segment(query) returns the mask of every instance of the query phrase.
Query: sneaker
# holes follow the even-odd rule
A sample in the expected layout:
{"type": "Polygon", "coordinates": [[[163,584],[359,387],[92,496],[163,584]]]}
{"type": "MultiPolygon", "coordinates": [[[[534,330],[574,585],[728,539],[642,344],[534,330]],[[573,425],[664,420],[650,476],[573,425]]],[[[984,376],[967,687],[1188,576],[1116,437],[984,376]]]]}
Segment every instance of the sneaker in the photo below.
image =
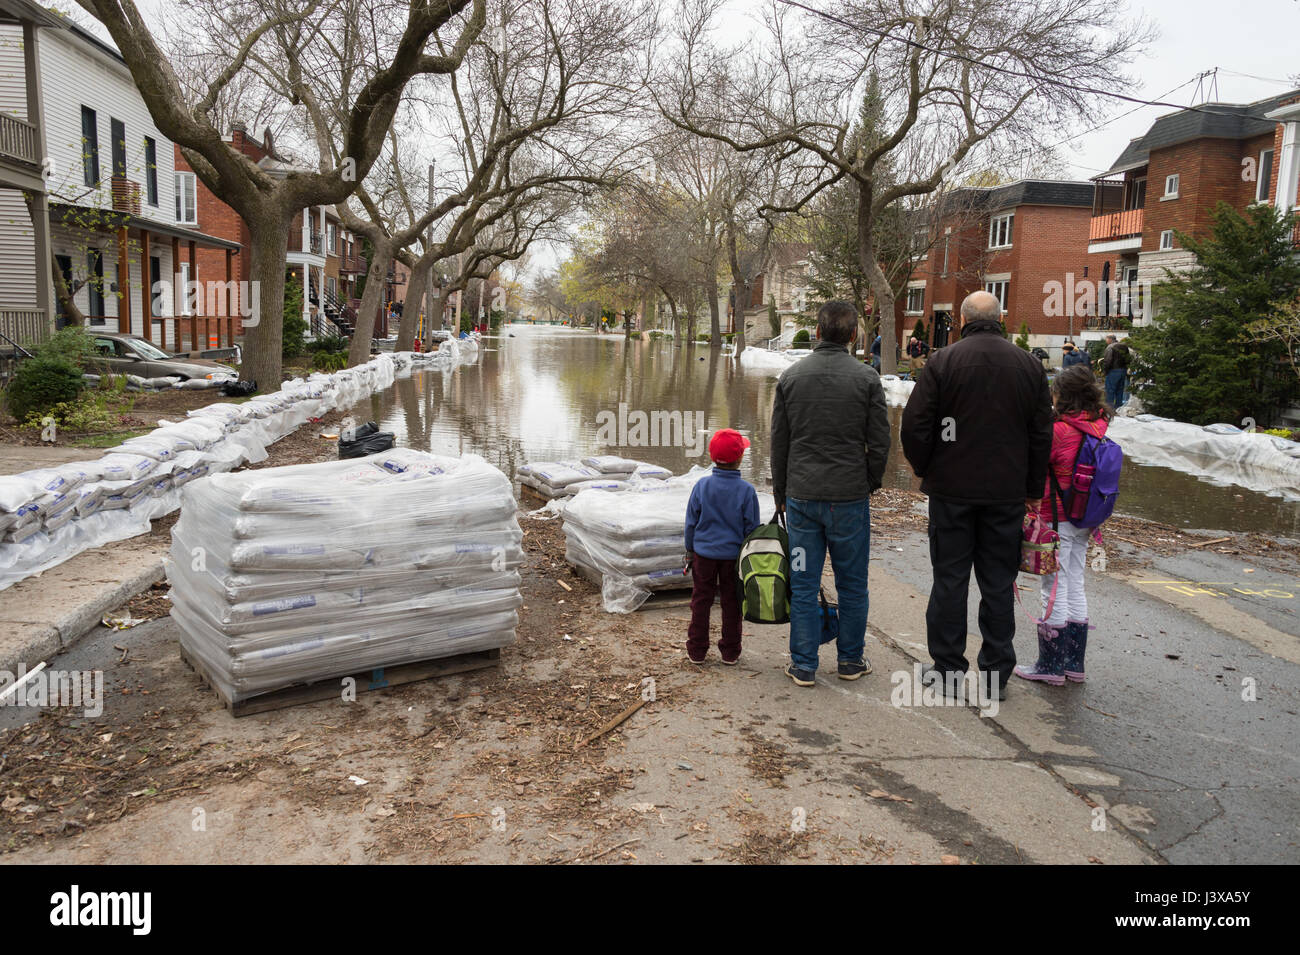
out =
{"type": "Polygon", "coordinates": [[[687,654],[687,661],[696,665],[701,665],[706,662],[707,652],[699,656],[698,658],[692,655],[688,649],[687,654]]]}
{"type": "Polygon", "coordinates": [[[872,672],[872,667],[868,659],[865,656],[858,661],[854,662],[840,662],[838,665],[838,675],[840,679],[847,680],[856,680],[863,676],[872,672]]]}
{"type": "Polygon", "coordinates": [[[733,658],[720,654],[722,663],[729,666],[734,666],[738,664],[740,658],[740,654],[738,651],[733,658]]]}
{"type": "Polygon", "coordinates": [[[810,687],[815,686],[815,671],[808,670],[796,667],[792,662],[787,668],[785,672],[793,681],[797,685],[803,687],[810,687]]]}

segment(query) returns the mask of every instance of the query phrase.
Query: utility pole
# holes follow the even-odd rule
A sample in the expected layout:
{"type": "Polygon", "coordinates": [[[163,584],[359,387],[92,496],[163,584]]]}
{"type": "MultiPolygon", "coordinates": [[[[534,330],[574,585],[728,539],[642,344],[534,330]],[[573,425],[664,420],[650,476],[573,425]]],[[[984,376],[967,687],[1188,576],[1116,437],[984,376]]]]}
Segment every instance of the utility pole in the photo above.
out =
{"type": "MultiPolygon", "coordinates": [[[[435,273],[434,264],[431,262],[428,268],[429,272],[426,282],[425,297],[425,328],[429,331],[442,328],[442,315],[440,290],[436,289],[434,283],[435,273]],[[434,315],[435,304],[437,308],[436,323],[434,315]]],[[[433,207],[435,203],[434,179],[435,175],[435,164],[431,161],[428,167],[428,180],[427,191],[429,208],[433,207]]],[[[426,240],[425,251],[433,247],[433,225],[431,222],[426,231],[426,240]]],[[[424,337],[429,340],[427,330],[424,337]]]]}

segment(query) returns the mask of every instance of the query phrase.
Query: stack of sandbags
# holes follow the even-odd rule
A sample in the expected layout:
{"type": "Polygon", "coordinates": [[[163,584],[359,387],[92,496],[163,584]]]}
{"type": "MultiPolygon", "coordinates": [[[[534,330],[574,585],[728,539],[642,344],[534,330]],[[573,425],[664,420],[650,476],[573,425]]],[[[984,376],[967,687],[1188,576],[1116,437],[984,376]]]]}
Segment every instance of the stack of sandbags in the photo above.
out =
{"type": "Polygon", "coordinates": [[[520,597],[521,534],[510,480],[475,454],[459,458],[395,449],[360,459],[214,475],[185,486],[181,517],[174,528],[167,570],[182,646],[231,702],[291,685],[343,676],[363,670],[500,647],[513,643],[520,597]]]}
{"type": "MultiPolygon", "coordinates": [[[[693,485],[709,471],[699,466],[687,474],[669,480],[637,483],[622,491],[587,490],[573,497],[562,512],[567,561],[601,582],[604,608],[609,612],[628,613],[638,608],[652,592],[691,587],[690,575],[684,569],[686,554],[684,534],[687,505],[693,485]]],[[[770,513],[773,509],[771,494],[759,493],[760,513],[770,513]]]]}
{"type": "Polygon", "coordinates": [[[571,496],[587,489],[626,490],[636,483],[651,480],[662,481],[673,476],[669,469],[614,455],[598,455],[579,460],[530,462],[519,466],[514,477],[520,484],[531,488],[547,500],[571,496]]]}

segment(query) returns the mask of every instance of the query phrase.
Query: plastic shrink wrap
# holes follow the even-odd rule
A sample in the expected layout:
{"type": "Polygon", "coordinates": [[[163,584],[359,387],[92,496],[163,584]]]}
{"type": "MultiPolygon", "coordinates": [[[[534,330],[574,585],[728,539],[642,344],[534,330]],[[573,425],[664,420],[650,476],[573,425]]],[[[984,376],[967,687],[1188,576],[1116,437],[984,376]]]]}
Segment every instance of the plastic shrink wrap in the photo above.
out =
{"type": "MultiPolygon", "coordinates": [[[[693,486],[709,469],[695,466],[688,474],[661,481],[640,482],[625,490],[584,489],[569,501],[563,510],[563,528],[566,539],[566,559],[601,582],[604,610],[624,614],[636,610],[653,592],[691,587],[691,576],[684,570],[686,509],[693,486]]],[[[759,492],[760,513],[769,516],[775,506],[770,494],[759,492]]]]}
{"type": "Polygon", "coordinates": [[[167,568],[183,648],[200,662],[228,700],[236,701],[294,684],[315,682],[365,670],[512,644],[518,619],[522,535],[509,479],[478,456],[448,457],[395,449],[359,459],[215,475],[184,486],[182,514],[174,529],[167,568]]]}

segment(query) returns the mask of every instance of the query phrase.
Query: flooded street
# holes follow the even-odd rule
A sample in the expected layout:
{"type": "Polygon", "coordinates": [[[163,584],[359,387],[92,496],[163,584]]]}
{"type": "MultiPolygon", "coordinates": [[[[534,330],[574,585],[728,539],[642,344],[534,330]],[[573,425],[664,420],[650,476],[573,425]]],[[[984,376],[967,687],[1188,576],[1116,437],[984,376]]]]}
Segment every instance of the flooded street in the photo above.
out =
{"type": "MultiPolygon", "coordinates": [[[[625,341],[621,335],[601,335],[555,327],[514,325],[486,340],[479,362],[448,372],[420,370],[356,409],[397,434],[397,443],[421,450],[478,453],[508,474],[525,461],[578,458],[595,453],[618,451],[680,472],[709,463],[701,440],[685,440],[687,447],[654,445],[616,449],[601,443],[599,414],[643,411],[704,412],[705,431],[727,426],[742,430],[754,443],[742,466],[745,477],[760,487],[771,486],[768,464],[770,417],[776,378],[743,371],[732,359],[704,346],[675,347],[670,341],[625,341]]],[[[1139,465],[1126,461],[1119,513],[1188,528],[1223,529],[1300,536],[1300,505],[1238,487],[1218,487],[1169,468],[1139,465]]],[[[888,487],[920,489],[902,454],[897,434],[902,408],[890,408],[894,437],[887,474],[888,487]]]]}

